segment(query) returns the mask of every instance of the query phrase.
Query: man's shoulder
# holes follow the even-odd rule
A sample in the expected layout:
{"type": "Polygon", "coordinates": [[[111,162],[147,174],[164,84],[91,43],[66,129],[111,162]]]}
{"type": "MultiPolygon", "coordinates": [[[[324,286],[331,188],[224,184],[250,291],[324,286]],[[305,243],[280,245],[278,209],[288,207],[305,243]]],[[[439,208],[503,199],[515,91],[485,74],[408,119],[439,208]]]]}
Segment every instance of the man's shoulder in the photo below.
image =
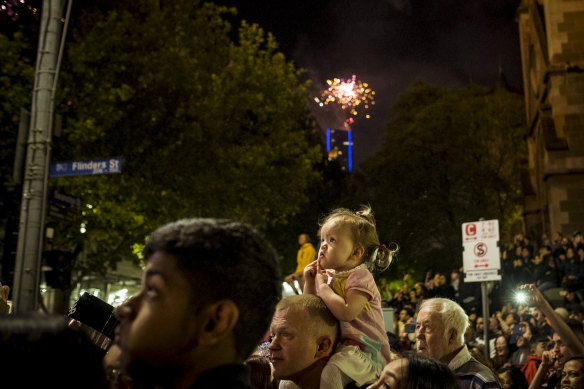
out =
{"type": "Polygon", "coordinates": [[[456,369],[454,371],[460,382],[461,389],[474,388],[479,388],[483,389],[492,388],[501,388],[498,380],[493,372],[486,366],[474,358],[472,358],[456,369]]]}

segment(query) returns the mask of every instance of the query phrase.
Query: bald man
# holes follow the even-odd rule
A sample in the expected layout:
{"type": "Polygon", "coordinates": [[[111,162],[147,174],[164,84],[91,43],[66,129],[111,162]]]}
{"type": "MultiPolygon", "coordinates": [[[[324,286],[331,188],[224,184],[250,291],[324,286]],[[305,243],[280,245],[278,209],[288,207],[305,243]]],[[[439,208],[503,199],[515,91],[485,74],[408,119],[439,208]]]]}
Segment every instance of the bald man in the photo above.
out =
{"type": "Polygon", "coordinates": [[[310,389],[319,387],[321,373],[335,347],[339,334],[339,327],[338,320],[334,317],[320,297],[308,294],[306,295],[293,295],[282,300],[277,304],[270,328],[271,342],[269,348],[274,369],[274,378],[281,380],[279,388],[291,388],[310,389]]]}

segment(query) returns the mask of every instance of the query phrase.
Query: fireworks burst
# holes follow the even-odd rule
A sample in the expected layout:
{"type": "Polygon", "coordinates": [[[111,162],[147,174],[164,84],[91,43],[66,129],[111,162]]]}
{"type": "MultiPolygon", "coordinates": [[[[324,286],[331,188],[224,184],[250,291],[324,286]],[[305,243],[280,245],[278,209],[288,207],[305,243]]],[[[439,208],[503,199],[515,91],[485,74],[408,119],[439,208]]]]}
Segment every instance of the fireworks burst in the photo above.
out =
{"type": "Polygon", "coordinates": [[[36,15],[38,11],[35,7],[29,5],[23,0],[0,0],[0,16],[5,15],[13,21],[17,21],[23,12],[30,13],[36,15]]]}
{"type": "MultiPolygon", "coordinates": [[[[351,79],[344,80],[337,78],[331,80],[327,80],[328,89],[324,90],[320,98],[315,98],[315,100],[321,107],[330,103],[336,103],[344,110],[355,116],[361,111],[367,110],[370,106],[375,104],[374,98],[375,92],[369,87],[367,83],[363,83],[353,75],[351,79]]],[[[370,115],[367,114],[364,116],[369,119],[370,115]]]]}

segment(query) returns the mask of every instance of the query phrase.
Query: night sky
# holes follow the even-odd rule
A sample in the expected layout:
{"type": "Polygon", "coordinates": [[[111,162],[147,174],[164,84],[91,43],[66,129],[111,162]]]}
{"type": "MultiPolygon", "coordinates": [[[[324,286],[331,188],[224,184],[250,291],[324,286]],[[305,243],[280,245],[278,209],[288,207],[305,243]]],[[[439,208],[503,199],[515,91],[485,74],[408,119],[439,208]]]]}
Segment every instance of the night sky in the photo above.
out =
{"type": "MultiPolygon", "coordinates": [[[[372,118],[357,117],[353,127],[355,165],[370,156],[382,139],[385,125],[391,118],[391,108],[405,88],[418,78],[443,87],[457,87],[470,83],[492,86],[496,84],[500,66],[513,87],[520,88],[522,84],[518,28],[515,17],[520,0],[313,0],[280,1],[276,0],[213,0],[217,4],[233,6],[238,9],[238,18],[257,24],[274,34],[282,52],[299,67],[304,68],[313,81],[316,94],[326,86],[325,81],[334,77],[349,78],[353,74],[376,90],[376,104],[371,111],[372,118]]],[[[321,126],[326,126],[315,104],[314,110],[319,116],[321,126]]]]}

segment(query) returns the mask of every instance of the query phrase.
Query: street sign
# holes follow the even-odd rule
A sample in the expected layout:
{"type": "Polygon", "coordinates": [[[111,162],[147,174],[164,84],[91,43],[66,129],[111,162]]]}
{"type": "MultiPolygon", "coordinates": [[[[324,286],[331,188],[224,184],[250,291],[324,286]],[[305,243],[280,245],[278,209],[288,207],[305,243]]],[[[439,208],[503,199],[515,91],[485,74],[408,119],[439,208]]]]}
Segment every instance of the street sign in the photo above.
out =
{"type": "Polygon", "coordinates": [[[56,218],[64,220],[73,221],[75,215],[80,214],[82,207],[82,200],[79,198],[49,187],[48,189],[49,215],[56,218]]]}
{"type": "Polygon", "coordinates": [[[106,174],[121,173],[122,161],[121,157],[116,157],[114,158],[67,162],[58,162],[50,165],[50,177],[55,177],[74,176],[85,175],[106,174]]]}
{"type": "Polygon", "coordinates": [[[462,223],[463,258],[463,267],[465,276],[464,282],[478,282],[502,279],[498,271],[501,267],[500,262],[500,255],[498,246],[499,234],[498,220],[493,220],[462,223]]]}
{"type": "Polygon", "coordinates": [[[59,206],[65,208],[74,209],[72,210],[80,211],[82,207],[82,202],[80,198],[67,194],[54,188],[48,187],[48,198],[51,203],[54,203],[59,206]]]}

